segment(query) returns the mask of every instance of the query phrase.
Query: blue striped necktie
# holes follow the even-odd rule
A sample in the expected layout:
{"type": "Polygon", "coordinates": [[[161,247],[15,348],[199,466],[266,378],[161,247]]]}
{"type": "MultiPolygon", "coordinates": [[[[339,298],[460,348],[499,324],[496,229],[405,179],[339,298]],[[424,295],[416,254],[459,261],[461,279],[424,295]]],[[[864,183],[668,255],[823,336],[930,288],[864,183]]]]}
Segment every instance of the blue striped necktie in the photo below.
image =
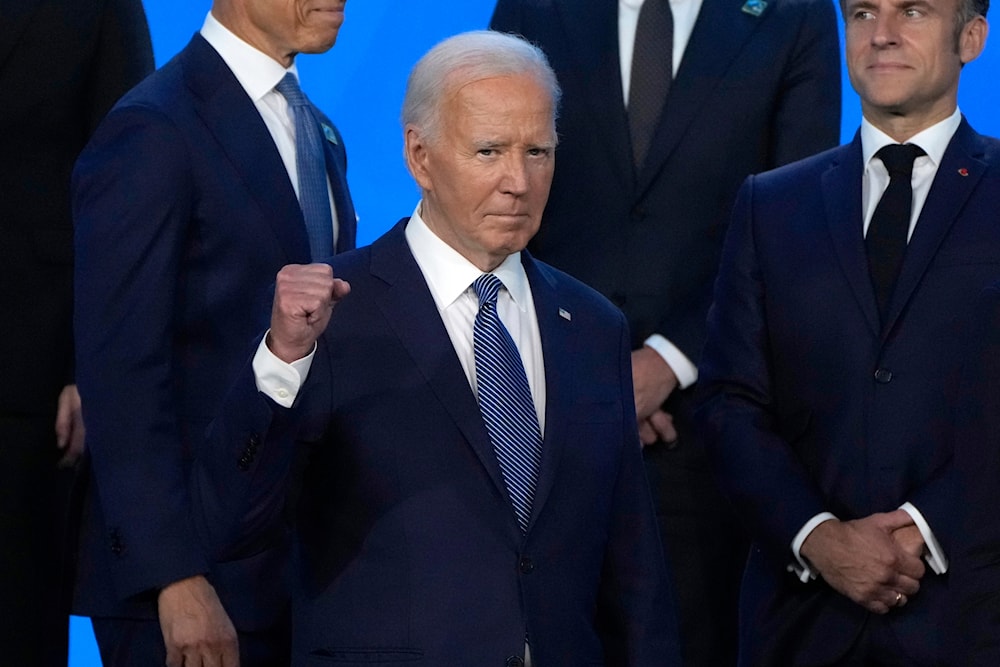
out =
{"type": "Polygon", "coordinates": [[[294,75],[288,72],[274,88],[287,100],[295,121],[295,144],[299,202],[303,213],[309,240],[312,260],[321,260],[333,254],[333,225],[327,181],[326,163],[323,142],[310,104],[300,88],[294,75]]]}
{"type": "Polygon", "coordinates": [[[540,465],[542,440],[536,411],[520,355],[509,333],[500,320],[497,311],[497,299],[502,283],[494,274],[483,274],[472,283],[480,304],[474,325],[474,354],[479,405],[521,530],[526,533],[540,465]]]}

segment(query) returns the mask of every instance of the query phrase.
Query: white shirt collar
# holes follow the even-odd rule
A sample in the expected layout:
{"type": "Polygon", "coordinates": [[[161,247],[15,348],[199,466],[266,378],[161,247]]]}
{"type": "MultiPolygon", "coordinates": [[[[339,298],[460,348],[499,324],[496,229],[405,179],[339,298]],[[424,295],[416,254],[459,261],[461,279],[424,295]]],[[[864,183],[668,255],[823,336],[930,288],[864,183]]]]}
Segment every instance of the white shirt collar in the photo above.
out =
{"type": "Polygon", "coordinates": [[[223,25],[209,12],[200,31],[203,38],[217,51],[249,96],[255,103],[272,90],[288,71],[299,77],[294,63],[286,70],[280,63],[243,40],[223,25]]]}
{"type": "MultiPolygon", "coordinates": [[[[431,231],[420,215],[421,203],[418,204],[405,229],[405,237],[412,253],[428,285],[439,311],[445,310],[469,289],[471,285],[483,272],[431,231]]],[[[520,259],[520,253],[514,253],[506,258],[502,264],[492,271],[503,283],[514,302],[521,311],[525,311],[528,303],[529,284],[520,259]]]]}
{"type": "MultiPolygon", "coordinates": [[[[948,145],[961,122],[961,112],[957,106],[952,115],[945,119],[919,132],[904,143],[915,144],[923,149],[935,166],[940,164],[948,145]]],[[[874,155],[885,145],[899,143],[874,126],[867,119],[862,118],[860,131],[864,164],[866,170],[874,155]]]]}

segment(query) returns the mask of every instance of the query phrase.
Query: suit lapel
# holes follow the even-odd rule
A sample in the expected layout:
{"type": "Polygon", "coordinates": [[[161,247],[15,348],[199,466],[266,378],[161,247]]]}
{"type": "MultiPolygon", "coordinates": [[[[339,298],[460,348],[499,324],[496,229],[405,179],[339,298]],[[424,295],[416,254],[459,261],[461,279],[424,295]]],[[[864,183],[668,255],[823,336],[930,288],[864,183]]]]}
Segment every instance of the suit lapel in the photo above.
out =
{"type": "Polygon", "coordinates": [[[617,26],[618,0],[591,0],[587,2],[576,0],[553,0],[557,15],[577,64],[576,78],[587,91],[587,101],[592,109],[591,117],[597,120],[593,132],[604,139],[609,158],[615,166],[614,173],[621,174],[625,191],[631,191],[634,185],[632,157],[626,112],[623,98],[617,26]]]}
{"type": "MultiPolygon", "coordinates": [[[[421,272],[404,238],[405,221],[401,221],[387,234],[372,245],[371,271],[373,275],[387,283],[388,287],[378,299],[378,305],[440,403],[448,412],[486,470],[498,493],[510,505],[500,469],[473,393],[421,272]]],[[[510,513],[511,527],[519,532],[512,507],[510,513]]]]}
{"type": "Polygon", "coordinates": [[[560,425],[565,424],[571,419],[573,406],[566,400],[567,393],[563,388],[572,385],[574,378],[563,375],[573,371],[573,352],[578,349],[575,339],[576,330],[564,314],[572,315],[562,309],[553,280],[525,250],[522,254],[522,260],[531,288],[541,339],[546,388],[546,427],[543,436],[542,457],[529,526],[529,531],[542,510],[553,486],[561,457],[566,445],[560,425]]]}
{"type": "Polygon", "coordinates": [[[861,188],[863,171],[860,135],[856,135],[852,143],[837,150],[831,167],[822,176],[822,191],[828,226],[841,268],[874,335],[878,336],[881,329],[880,318],[868,268],[863,234],[862,199],[861,188]]]}
{"type": "Polygon", "coordinates": [[[212,133],[242,179],[250,196],[259,206],[279,243],[285,251],[289,262],[308,262],[310,254],[304,219],[282,161],[268,130],[255,106],[221,58],[201,36],[197,34],[181,54],[186,80],[194,96],[197,111],[212,133]]]}
{"type": "Polygon", "coordinates": [[[910,299],[934,257],[941,243],[953,225],[968,198],[987,169],[987,164],[981,160],[986,150],[964,118],[943,157],[907,248],[902,267],[890,303],[889,312],[884,332],[886,336],[910,299]]]}
{"type": "Polygon", "coordinates": [[[707,100],[736,60],[750,37],[770,15],[766,9],[759,17],[741,11],[745,0],[704,0],[676,76],[672,84],[658,128],[653,137],[649,153],[656,160],[648,160],[638,179],[638,196],[648,188],[687,132],[690,124],[698,115],[707,100]]]}
{"type": "Polygon", "coordinates": [[[328,177],[331,185],[338,222],[338,234],[335,251],[339,253],[355,248],[356,242],[356,215],[349,192],[345,170],[346,156],[341,137],[332,123],[314,104],[313,111],[321,126],[321,132],[324,138],[324,150],[328,177]]]}

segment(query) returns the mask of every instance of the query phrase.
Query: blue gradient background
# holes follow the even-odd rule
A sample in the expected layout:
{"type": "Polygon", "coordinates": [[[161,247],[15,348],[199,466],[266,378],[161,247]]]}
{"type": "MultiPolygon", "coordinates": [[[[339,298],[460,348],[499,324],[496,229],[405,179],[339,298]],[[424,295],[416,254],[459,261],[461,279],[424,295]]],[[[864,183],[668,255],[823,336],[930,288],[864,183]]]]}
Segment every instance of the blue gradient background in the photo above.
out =
{"type": "MultiPolygon", "coordinates": [[[[336,122],[345,139],[349,155],[348,178],[359,216],[358,245],[370,243],[401,217],[411,214],[419,195],[404,166],[398,117],[407,73],[418,57],[442,38],[461,31],[487,27],[495,0],[445,0],[418,2],[398,0],[350,0],[346,20],[335,49],[321,56],[304,56],[297,59],[303,88],[313,101],[336,122]]],[[[984,55],[964,70],[959,104],[978,132],[1000,137],[1000,85],[996,85],[1000,67],[1000,46],[988,44],[984,55]]],[[[212,0],[144,0],[152,35],[157,64],[163,64],[181,49],[203,22],[212,0]]],[[[88,618],[71,618],[71,667],[93,667],[101,665],[88,618]]],[[[844,100],[842,139],[850,140],[860,121],[859,103],[843,73],[844,100]]]]}

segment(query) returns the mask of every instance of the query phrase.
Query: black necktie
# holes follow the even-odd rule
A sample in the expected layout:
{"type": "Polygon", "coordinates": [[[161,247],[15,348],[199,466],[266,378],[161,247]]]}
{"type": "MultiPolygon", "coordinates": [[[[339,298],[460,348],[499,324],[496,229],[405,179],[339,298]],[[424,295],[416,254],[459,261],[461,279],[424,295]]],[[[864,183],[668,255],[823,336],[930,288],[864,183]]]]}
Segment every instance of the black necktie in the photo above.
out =
{"type": "Polygon", "coordinates": [[[654,132],[658,124],[672,79],[673,21],[669,0],[645,0],[640,10],[635,37],[629,89],[628,112],[634,163],[637,170],[642,167],[654,132]]]}
{"type": "Polygon", "coordinates": [[[883,322],[885,321],[888,304],[905,254],[912,207],[912,190],[911,179],[914,160],[925,153],[920,147],[912,144],[889,144],[875,153],[883,162],[890,176],[890,181],[873,214],[866,238],[866,246],[869,269],[883,322]]]}

